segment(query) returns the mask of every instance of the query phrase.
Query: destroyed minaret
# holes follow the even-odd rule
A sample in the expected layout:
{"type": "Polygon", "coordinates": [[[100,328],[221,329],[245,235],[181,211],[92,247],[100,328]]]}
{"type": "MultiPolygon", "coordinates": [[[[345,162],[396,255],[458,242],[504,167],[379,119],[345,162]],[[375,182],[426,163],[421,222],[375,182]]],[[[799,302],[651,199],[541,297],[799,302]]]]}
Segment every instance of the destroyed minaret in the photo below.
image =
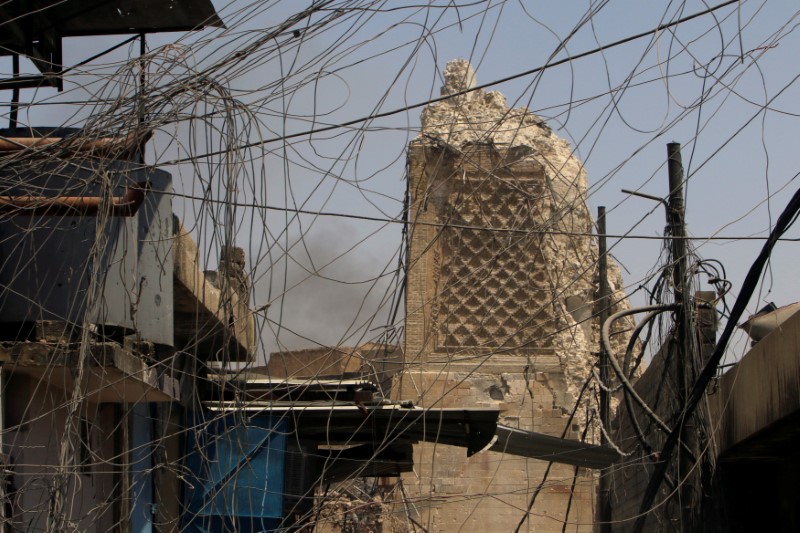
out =
{"type": "MultiPolygon", "coordinates": [[[[399,398],[415,398],[420,405],[434,407],[500,407],[500,424],[570,438],[579,439],[596,406],[592,395],[583,389],[596,361],[598,330],[595,315],[597,253],[592,221],[586,202],[587,181],[584,169],[567,142],[556,136],[543,120],[524,108],[509,108],[502,94],[475,89],[475,73],[467,60],[450,61],[445,70],[442,96],[453,96],[426,107],[422,114],[422,132],[408,147],[411,227],[409,241],[405,342],[406,371],[395,390],[399,398]]],[[[441,531],[484,527],[488,515],[497,531],[514,530],[548,464],[488,451],[467,460],[459,450],[420,444],[415,451],[416,474],[404,480],[415,501],[430,502],[417,506],[419,519],[441,531]]],[[[574,523],[567,531],[591,531],[594,474],[580,470],[573,490],[574,468],[556,464],[550,473],[549,491],[537,500],[546,517],[530,515],[531,527],[552,526],[552,517],[574,523]]],[[[610,266],[612,291],[621,287],[617,268],[610,266]]],[[[588,439],[596,438],[596,427],[590,424],[588,439]]]]}

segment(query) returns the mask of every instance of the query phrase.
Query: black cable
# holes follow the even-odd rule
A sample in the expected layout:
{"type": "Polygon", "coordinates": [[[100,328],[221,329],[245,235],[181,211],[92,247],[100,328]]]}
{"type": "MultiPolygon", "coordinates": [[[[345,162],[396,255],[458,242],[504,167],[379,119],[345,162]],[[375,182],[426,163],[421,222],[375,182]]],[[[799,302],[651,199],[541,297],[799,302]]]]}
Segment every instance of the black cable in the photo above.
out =
{"type": "MultiPolygon", "coordinates": [[[[724,7],[739,2],[739,0],[729,0],[707,9],[668,23],[662,24],[653,29],[645,31],[581,53],[548,63],[544,65],[443,96],[430,99],[400,108],[370,115],[344,122],[253,142],[236,147],[237,150],[252,148],[275,142],[322,133],[398,114],[463,95],[481,90],[503,83],[517,79],[596,54],[621,45],[659,32],[713,12],[724,7]]],[[[176,164],[194,160],[203,157],[209,157],[226,154],[227,149],[219,151],[196,155],[188,159],[179,159],[166,162],[165,164],[176,164]]]]}
{"type": "Polygon", "coordinates": [[[634,528],[635,533],[642,533],[650,510],[670,464],[671,456],[687,421],[692,415],[705,394],[706,388],[715,375],[728,343],[753,294],[757,288],[759,279],[775,245],[781,236],[791,227],[800,212],[800,189],[797,190],[778,219],[775,227],[748,272],[739,295],[735,302],[728,320],[713,353],[701,372],[690,393],[686,403],[666,441],[660,455],[660,461],[656,466],[646,489],[634,528]]]}
{"type": "MultiPolygon", "coordinates": [[[[20,93],[19,87],[15,87],[12,91],[12,96],[10,105],[9,122],[9,129],[16,129],[18,122],[18,116],[20,93]]],[[[20,72],[19,54],[13,54],[12,59],[12,74],[13,78],[18,77],[20,72]]]]}

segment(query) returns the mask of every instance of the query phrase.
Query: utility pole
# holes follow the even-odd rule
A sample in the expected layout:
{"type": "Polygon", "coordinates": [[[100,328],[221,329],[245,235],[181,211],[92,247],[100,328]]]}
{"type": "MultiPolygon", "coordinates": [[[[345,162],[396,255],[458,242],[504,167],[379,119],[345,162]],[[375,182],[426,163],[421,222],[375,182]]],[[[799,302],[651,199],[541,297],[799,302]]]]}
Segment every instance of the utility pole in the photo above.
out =
{"type": "MultiPolygon", "coordinates": [[[[690,299],[688,295],[686,237],[683,190],[684,177],[681,154],[681,147],[679,143],[669,143],[667,147],[669,184],[668,219],[671,234],[672,270],[675,303],[677,304],[675,336],[672,340],[678,405],[681,412],[686,404],[690,388],[694,379],[689,349],[689,335],[693,334],[690,324],[691,318],[690,299]]],[[[696,457],[696,445],[695,424],[690,420],[684,424],[682,433],[679,437],[687,446],[679,451],[678,464],[682,526],[682,530],[691,530],[694,522],[694,504],[696,496],[694,486],[689,477],[697,477],[693,474],[694,458],[686,449],[691,450],[696,457]]]]}
{"type": "MultiPolygon", "coordinates": [[[[597,219],[598,231],[598,271],[599,283],[599,318],[601,329],[609,316],[609,290],[607,270],[607,252],[606,233],[605,206],[599,206],[597,219]]],[[[605,387],[609,385],[608,354],[601,341],[599,355],[599,372],[601,384],[599,395],[599,406],[600,422],[603,429],[601,433],[601,445],[608,446],[608,440],[605,433],[609,430],[609,394],[605,387]]],[[[603,469],[600,476],[598,494],[598,520],[600,533],[611,533],[611,521],[610,488],[609,469],[603,469]]]]}
{"type": "Polygon", "coordinates": [[[683,182],[684,178],[681,154],[681,147],[679,143],[669,143],[667,147],[668,157],[669,193],[668,202],[668,223],[671,237],[672,269],[672,274],[675,302],[679,308],[676,318],[676,336],[674,344],[676,348],[676,375],[679,400],[682,407],[688,394],[686,370],[686,336],[688,331],[687,317],[688,319],[686,295],[686,252],[683,189],[683,182]]]}

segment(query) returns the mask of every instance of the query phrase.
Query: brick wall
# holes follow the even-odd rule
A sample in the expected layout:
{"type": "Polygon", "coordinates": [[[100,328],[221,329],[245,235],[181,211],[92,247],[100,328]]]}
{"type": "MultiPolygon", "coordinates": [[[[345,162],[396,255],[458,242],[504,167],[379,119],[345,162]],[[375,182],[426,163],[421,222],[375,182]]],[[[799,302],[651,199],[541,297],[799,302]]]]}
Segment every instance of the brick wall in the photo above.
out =
{"type": "MultiPolygon", "coordinates": [[[[610,477],[613,531],[623,533],[632,531],[646,488],[655,466],[656,455],[663,446],[666,436],[636,403],[632,403],[633,409],[629,410],[625,402],[621,402],[613,425],[612,441],[628,455],[608,472],[610,477]],[[635,417],[650,448],[644,448],[637,437],[631,414],[635,417]]],[[[647,369],[635,383],[634,388],[647,405],[663,420],[670,424],[677,407],[669,400],[676,392],[676,378],[668,345],[655,356],[647,369]]],[[[668,483],[664,483],[656,500],[657,508],[648,520],[648,531],[659,531],[680,530],[680,510],[676,505],[675,500],[665,503],[675,488],[668,483]]],[[[677,468],[672,468],[669,473],[672,480],[677,479],[677,468]]]]}
{"type": "MultiPolygon", "coordinates": [[[[577,440],[587,418],[583,406],[574,421],[569,416],[575,402],[575,379],[564,368],[573,364],[572,373],[587,372],[592,363],[584,331],[564,309],[565,290],[553,280],[564,273],[554,271],[550,260],[557,247],[535,228],[546,228],[555,208],[544,186],[547,181],[542,163],[527,156],[530,150],[510,150],[478,144],[456,152],[425,143],[412,143],[409,150],[409,174],[412,200],[405,342],[405,372],[398,377],[392,392],[396,398],[411,399],[423,407],[496,407],[502,409],[500,424],[577,440]],[[520,233],[475,232],[467,237],[449,229],[446,224],[521,229],[520,233]],[[452,244],[468,238],[459,260],[448,259],[447,237],[452,244]],[[494,187],[491,193],[479,193],[481,180],[503,180],[505,189],[494,187]],[[502,205],[515,197],[516,209],[502,205]],[[524,195],[526,204],[519,204],[519,194],[524,195]],[[487,322],[500,315],[501,322],[487,322]]],[[[523,531],[561,532],[566,519],[568,531],[591,532],[594,512],[595,473],[564,465],[553,465],[529,515],[526,510],[548,467],[547,462],[487,451],[467,459],[465,449],[424,443],[415,447],[415,471],[403,478],[409,510],[415,520],[431,531],[484,531],[490,526],[498,531],[513,531],[525,516],[523,531]]],[[[593,272],[590,268],[582,279],[568,278],[584,292],[590,294],[593,272]]]]}

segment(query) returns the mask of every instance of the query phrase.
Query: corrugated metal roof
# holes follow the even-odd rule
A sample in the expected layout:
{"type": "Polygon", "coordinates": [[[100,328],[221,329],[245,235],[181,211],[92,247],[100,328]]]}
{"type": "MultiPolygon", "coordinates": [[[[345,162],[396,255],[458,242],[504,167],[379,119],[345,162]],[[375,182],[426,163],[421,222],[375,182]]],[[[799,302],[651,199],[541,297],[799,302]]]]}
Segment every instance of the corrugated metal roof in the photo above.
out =
{"type": "Polygon", "coordinates": [[[0,43],[4,47],[17,48],[29,41],[38,41],[47,36],[62,37],[89,35],[141,33],[171,31],[187,31],[208,26],[224,27],[223,23],[217,14],[210,0],[31,0],[24,2],[5,3],[0,11],[0,23],[7,29],[12,23],[19,31],[4,31],[0,43]]]}
{"type": "Polygon", "coordinates": [[[611,448],[552,436],[498,425],[497,430],[497,441],[488,449],[498,452],[587,468],[598,469],[607,468],[620,459],[619,453],[611,448]]]}
{"type": "Polygon", "coordinates": [[[265,414],[286,416],[292,420],[296,431],[304,438],[324,443],[388,442],[398,439],[414,442],[425,441],[466,447],[468,457],[489,446],[495,434],[499,410],[490,408],[454,409],[426,409],[412,406],[411,402],[373,405],[361,405],[318,402],[310,403],[255,401],[242,402],[228,401],[214,401],[203,403],[207,410],[224,413],[245,410],[249,415],[265,414]]]}
{"type": "Polygon", "coordinates": [[[289,411],[298,412],[309,411],[355,413],[363,413],[365,409],[369,411],[380,410],[385,412],[390,410],[423,412],[424,409],[412,406],[408,403],[371,406],[358,406],[350,402],[343,402],[321,401],[317,402],[301,401],[249,401],[245,402],[235,401],[213,401],[203,403],[206,409],[217,412],[228,412],[241,411],[251,413],[284,413],[289,411]]]}
{"type": "Polygon", "coordinates": [[[374,388],[374,384],[368,380],[360,379],[294,379],[288,378],[272,377],[261,374],[254,374],[246,372],[234,373],[219,374],[209,373],[208,379],[212,381],[243,383],[250,387],[259,386],[295,386],[325,388],[334,388],[353,386],[366,386],[374,388]]]}
{"type": "Polygon", "coordinates": [[[0,3],[0,55],[20,54],[28,57],[44,75],[46,79],[27,77],[1,81],[0,88],[22,87],[60,84],[55,77],[62,69],[62,38],[75,36],[148,33],[171,31],[190,31],[209,26],[224,27],[210,0],[30,0],[0,3]]]}
{"type": "Polygon", "coordinates": [[[220,402],[205,403],[207,409],[218,412],[246,411],[250,414],[267,414],[291,417],[298,432],[305,436],[352,443],[399,438],[414,442],[423,441],[467,447],[468,456],[486,450],[593,469],[607,468],[621,458],[617,451],[610,448],[509,427],[496,424],[499,411],[493,408],[427,409],[416,407],[410,402],[369,405],[356,405],[346,402],[284,402],[276,401],[220,402]]]}

